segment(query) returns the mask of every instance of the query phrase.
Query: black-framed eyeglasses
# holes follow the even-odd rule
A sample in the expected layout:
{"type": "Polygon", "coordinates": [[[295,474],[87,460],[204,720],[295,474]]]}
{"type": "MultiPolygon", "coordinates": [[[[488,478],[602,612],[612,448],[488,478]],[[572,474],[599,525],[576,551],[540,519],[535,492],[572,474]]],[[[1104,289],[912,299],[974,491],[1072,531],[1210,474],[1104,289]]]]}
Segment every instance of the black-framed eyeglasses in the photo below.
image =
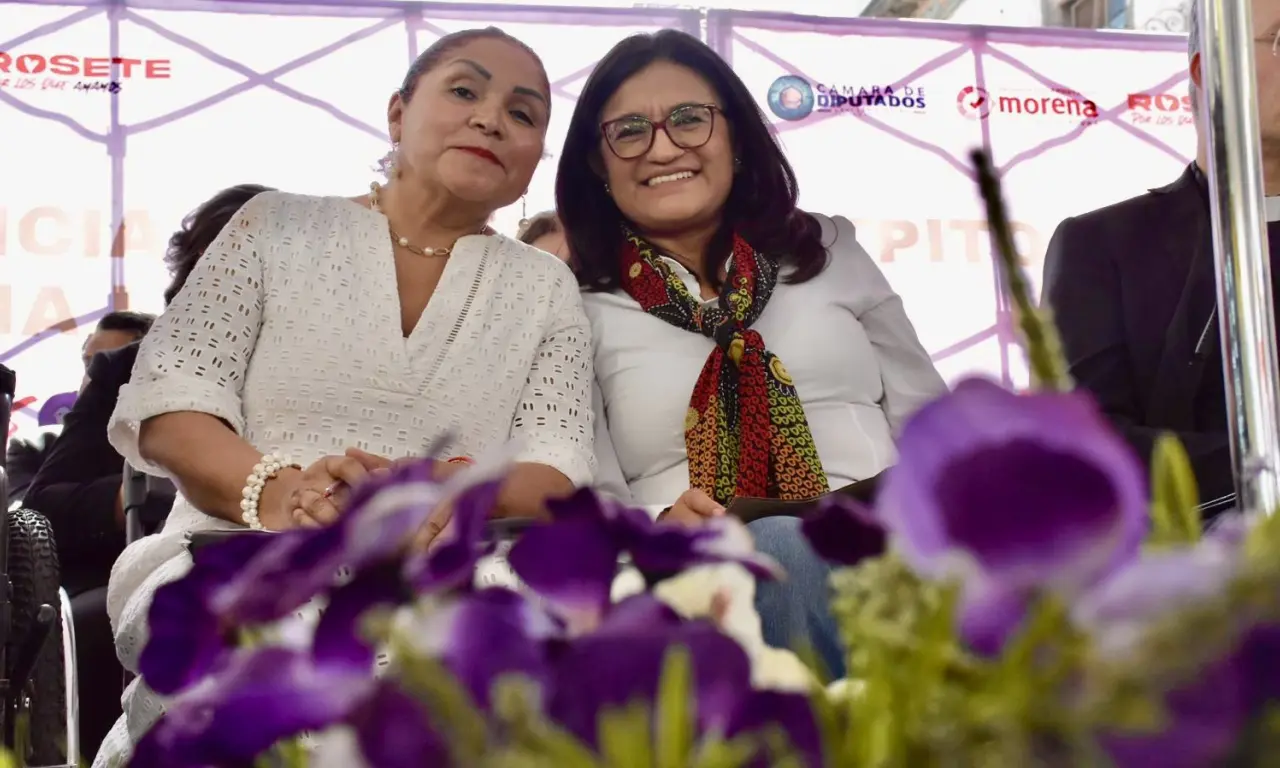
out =
{"type": "Polygon", "coordinates": [[[673,144],[683,149],[696,149],[705,145],[710,139],[714,130],[716,113],[721,111],[718,106],[707,104],[692,104],[678,107],[663,120],[656,122],[642,116],[629,116],[602,123],[600,127],[603,136],[610,149],[618,158],[626,160],[638,158],[649,152],[653,145],[657,131],[663,129],[673,144]]]}

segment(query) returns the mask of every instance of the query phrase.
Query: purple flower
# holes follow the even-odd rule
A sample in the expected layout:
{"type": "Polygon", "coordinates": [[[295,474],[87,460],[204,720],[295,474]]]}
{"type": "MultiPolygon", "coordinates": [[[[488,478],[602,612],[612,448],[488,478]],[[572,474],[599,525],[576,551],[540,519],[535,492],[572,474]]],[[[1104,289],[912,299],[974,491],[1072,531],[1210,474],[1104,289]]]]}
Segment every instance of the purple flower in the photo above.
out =
{"type": "Polygon", "coordinates": [[[277,535],[238,575],[215,592],[211,607],[216,614],[235,624],[262,624],[283,618],[332,586],[341,567],[356,573],[387,559],[402,557],[408,541],[442,502],[459,489],[433,480],[431,461],[400,465],[385,477],[368,481],[356,489],[347,512],[332,526],[292,531],[277,535]]]}
{"type": "Polygon", "coordinates": [[[697,732],[726,732],[752,691],[750,660],[742,647],[707,621],[683,621],[646,593],[625,600],[596,632],[573,639],[559,646],[552,655],[546,706],[552,719],[588,744],[596,745],[598,720],[602,711],[619,708],[636,701],[653,702],[668,653],[682,647],[690,654],[697,732]],[[640,626],[635,617],[648,615],[656,620],[640,626]],[[624,622],[619,627],[610,626],[615,615],[624,622]]]}
{"type": "Polygon", "coordinates": [[[401,605],[412,600],[412,594],[403,581],[398,563],[384,563],[357,574],[347,583],[337,588],[330,594],[324,611],[315,628],[311,643],[312,656],[318,664],[333,667],[343,667],[355,673],[371,671],[376,654],[375,643],[362,634],[362,619],[372,607],[401,605]]]}
{"type": "Polygon", "coordinates": [[[375,685],[370,696],[346,718],[346,724],[354,727],[358,745],[368,768],[420,768],[426,764],[435,768],[451,768],[454,762],[448,750],[448,744],[432,726],[426,713],[419,703],[392,685],[375,685]]]}
{"type": "Polygon", "coordinates": [[[810,514],[802,520],[802,530],[815,552],[828,561],[849,566],[855,565],[865,559],[883,554],[886,548],[886,530],[876,518],[874,512],[855,500],[840,496],[829,496],[810,514]]]}
{"type": "Polygon", "coordinates": [[[633,565],[648,576],[668,576],[699,565],[727,562],[739,563],[759,578],[774,578],[780,574],[779,566],[768,557],[755,552],[751,536],[737,518],[719,518],[693,529],[655,523],[644,510],[626,507],[599,496],[591,489],[582,489],[567,499],[549,503],[553,522],[526,530],[507,556],[511,567],[528,587],[544,598],[578,629],[594,627],[609,609],[611,589],[621,554],[628,554],[633,565]]]}
{"type": "Polygon", "coordinates": [[[1079,597],[1072,607],[1072,621],[1076,627],[1090,634],[1094,647],[1103,657],[1120,661],[1135,649],[1133,645],[1145,630],[1174,613],[1219,598],[1239,569],[1239,557],[1233,545],[1209,537],[1194,547],[1148,552],[1079,597]]]}
{"type": "Polygon", "coordinates": [[[139,669],[148,686],[158,693],[166,696],[180,691],[220,664],[235,643],[234,627],[224,625],[208,607],[211,596],[219,587],[232,579],[246,563],[264,548],[270,539],[259,536],[247,536],[230,539],[218,545],[196,551],[192,569],[181,578],[157,588],[149,613],[149,641],[140,654],[139,669]]]}
{"type": "Polygon", "coordinates": [[[358,673],[340,666],[330,667],[316,664],[310,655],[281,648],[237,650],[222,669],[173,699],[162,717],[136,745],[131,763],[135,768],[225,765],[244,765],[281,740],[308,730],[318,730],[340,724],[353,725],[372,768],[405,765],[404,761],[376,759],[386,748],[388,737],[419,750],[416,764],[445,765],[449,758],[421,708],[387,681],[375,680],[367,670],[358,673]]]}
{"type": "MultiPolygon", "coordinates": [[[[1238,543],[1230,536],[1209,537],[1193,547],[1148,553],[1099,584],[1072,606],[1073,624],[1090,634],[1098,655],[1120,666],[1137,659],[1143,633],[1174,613],[1220,598],[1239,568],[1238,543]]],[[[1171,722],[1156,733],[1104,733],[1103,744],[1119,768],[1155,765],[1192,768],[1216,764],[1230,751],[1251,711],[1251,661],[1272,659],[1275,650],[1254,654],[1247,634],[1221,658],[1183,684],[1166,692],[1165,703],[1171,722]]],[[[1264,642],[1268,636],[1260,633],[1257,638],[1264,642]]]]}
{"type": "Polygon", "coordinates": [[[758,755],[750,765],[754,768],[764,768],[771,765],[783,764],[788,756],[792,756],[811,768],[821,768],[825,765],[820,728],[809,696],[802,694],[767,690],[753,691],[741,701],[726,734],[728,738],[750,733],[760,734],[772,727],[780,728],[787,737],[789,753],[777,754],[771,749],[772,744],[765,744],[765,754],[758,755]]]}
{"type": "Polygon", "coordinates": [[[409,636],[417,652],[440,661],[470,693],[474,702],[483,709],[487,709],[493,683],[504,674],[521,674],[540,684],[547,681],[546,641],[559,636],[561,626],[519,594],[503,588],[491,588],[473,592],[429,608],[413,625],[409,636]]]}
{"type": "Polygon", "coordinates": [[[453,503],[453,537],[428,552],[411,556],[405,566],[406,579],[417,593],[422,594],[451,590],[467,590],[473,587],[477,562],[494,551],[494,543],[486,540],[487,522],[496,505],[502,483],[496,480],[481,483],[466,490],[453,503]]]}
{"type": "Polygon", "coordinates": [[[560,625],[518,593],[496,587],[461,595],[417,618],[408,633],[417,652],[440,659],[470,693],[479,707],[488,709],[494,683],[503,676],[517,674],[532,683],[542,709],[554,721],[590,745],[596,745],[598,720],[603,711],[637,702],[653,703],[666,657],[675,648],[683,647],[690,653],[699,732],[725,732],[732,726],[742,730],[765,715],[747,708],[752,693],[750,661],[743,648],[708,622],[686,621],[651,595],[643,593],[623,600],[608,613],[594,633],[566,638],[560,625]]]}
{"type": "Polygon", "coordinates": [[[372,607],[403,604],[417,594],[469,588],[476,562],[492,548],[483,541],[485,523],[496,499],[499,483],[483,471],[462,473],[444,484],[433,481],[431,461],[402,464],[383,479],[372,480],[356,489],[347,513],[331,527],[290,531],[268,536],[243,536],[201,550],[190,573],[158,590],[149,613],[152,636],[140,659],[140,672],[154,691],[173,694],[211,671],[234,643],[236,629],[281,620],[316,596],[333,591],[315,637],[315,653],[356,666],[371,664],[374,648],[359,632],[361,617],[372,607]],[[407,542],[445,498],[454,497],[455,537],[430,553],[405,560],[407,542]],[[339,570],[345,567],[353,574],[349,583],[335,588],[339,570]]]}
{"type": "Polygon", "coordinates": [[[1147,768],[1158,765],[1162,768],[1201,768],[1220,765],[1230,755],[1249,717],[1248,702],[1248,670],[1236,654],[1201,671],[1195,680],[1167,694],[1164,702],[1168,719],[1156,733],[1104,733],[1102,743],[1115,768],[1147,768]]]}
{"type": "Polygon", "coordinates": [[[876,514],[891,534],[891,540],[914,570],[928,578],[957,577],[963,579],[962,633],[978,652],[997,653],[1037,592],[1050,589],[1070,596],[1087,589],[1135,557],[1148,529],[1144,471],[1132,451],[1111,429],[1091,400],[1080,394],[1015,394],[983,379],[968,379],[945,396],[925,406],[906,424],[899,441],[900,462],[889,471],[877,497],[876,514]]]}

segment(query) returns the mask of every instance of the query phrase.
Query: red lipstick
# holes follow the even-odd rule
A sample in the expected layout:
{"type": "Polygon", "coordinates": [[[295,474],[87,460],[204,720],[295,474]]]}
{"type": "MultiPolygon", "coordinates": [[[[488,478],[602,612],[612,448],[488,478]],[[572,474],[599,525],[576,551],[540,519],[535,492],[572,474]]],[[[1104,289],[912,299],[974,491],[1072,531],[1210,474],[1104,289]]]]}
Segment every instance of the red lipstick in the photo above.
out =
{"type": "Polygon", "coordinates": [[[456,148],[463,151],[468,152],[477,156],[483,158],[492,162],[500,167],[505,167],[494,153],[489,150],[479,147],[464,146],[456,148]]]}

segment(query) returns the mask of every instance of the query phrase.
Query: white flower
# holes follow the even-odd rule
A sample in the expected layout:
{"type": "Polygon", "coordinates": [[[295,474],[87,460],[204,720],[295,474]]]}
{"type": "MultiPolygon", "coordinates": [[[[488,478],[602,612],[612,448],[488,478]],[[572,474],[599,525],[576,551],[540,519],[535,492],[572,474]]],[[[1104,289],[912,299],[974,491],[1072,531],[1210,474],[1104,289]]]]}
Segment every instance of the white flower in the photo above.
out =
{"type": "Polygon", "coordinates": [[[746,569],[736,564],[717,564],[692,568],[675,577],[660,582],[652,591],[655,596],[685,618],[710,618],[746,651],[752,666],[753,684],[756,688],[800,692],[810,691],[818,682],[805,664],[792,651],[771,648],[764,642],[760,619],[754,608],[755,580],[746,569]]]}

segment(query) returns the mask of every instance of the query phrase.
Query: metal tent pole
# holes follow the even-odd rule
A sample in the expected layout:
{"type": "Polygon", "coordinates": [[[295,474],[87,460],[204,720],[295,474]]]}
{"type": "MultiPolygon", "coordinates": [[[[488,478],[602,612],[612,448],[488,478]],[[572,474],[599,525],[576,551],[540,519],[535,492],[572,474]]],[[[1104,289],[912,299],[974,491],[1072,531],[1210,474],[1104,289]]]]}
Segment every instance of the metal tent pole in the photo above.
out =
{"type": "Polygon", "coordinates": [[[1280,506],[1280,392],[1270,266],[1265,223],[1260,135],[1256,96],[1255,49],[1250,4],[1243,0],[1203,0],[1200,4],[1202,96],[1201,109],[1206,142],[1219,310],[1229,422],[1232,428],[1232,453],[1241,510],[1273,514],[1280,506]]]}

